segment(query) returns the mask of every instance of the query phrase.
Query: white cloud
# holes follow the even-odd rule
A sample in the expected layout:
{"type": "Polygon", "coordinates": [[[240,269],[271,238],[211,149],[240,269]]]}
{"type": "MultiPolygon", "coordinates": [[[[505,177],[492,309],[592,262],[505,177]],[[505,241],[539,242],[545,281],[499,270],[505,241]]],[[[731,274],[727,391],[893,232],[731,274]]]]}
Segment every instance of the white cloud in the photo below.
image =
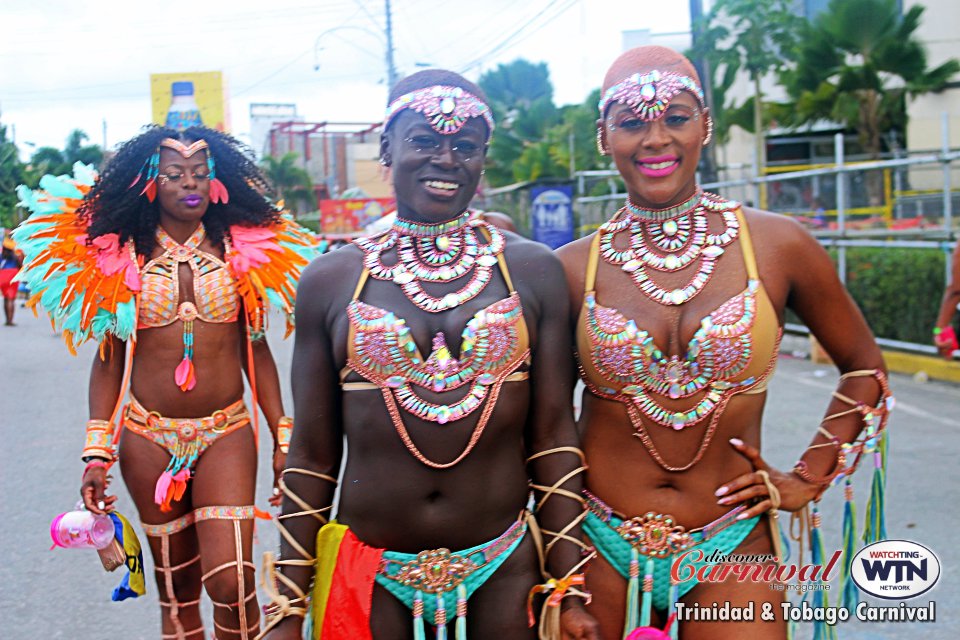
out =
{"type": "MultiPolygon", "coordinates": [[[[109,147],[134,135],[150,118],[149,73],[222,70],[229,86],[233,131],[240,136],[249,131],[248,109],[251,102],[293,102],[307,120],[379,121],[386,95],[383,37],[384,7],[380,0],[307,0],[172,2],[162,4],[109,0],[81,3],[58,0],[8,0],[0,12],[6,33],[0,41],[0,117],[4,124],[15,126],[18,141],[60,147],[72,129],[84,129],[94,143],[102,143],[102,122],[106,120],[109,147]]],[[[558,104],[579,102],[599,84],[606,68],[621,50],[621,30],[679,31],[687,28],[686,4],[647,0],[539,0],[528,2],[489,0],[483,3],[440,4],[429,0],[393,0],[395,58],[401,75],[417,70],[417,62],[457,70],[478,59],[482,60],[465,74],[475,80],[481,72],[519,57],[548,63],[558,104]],[[498,46],[515,33],[505,46],[498,46]]]]}

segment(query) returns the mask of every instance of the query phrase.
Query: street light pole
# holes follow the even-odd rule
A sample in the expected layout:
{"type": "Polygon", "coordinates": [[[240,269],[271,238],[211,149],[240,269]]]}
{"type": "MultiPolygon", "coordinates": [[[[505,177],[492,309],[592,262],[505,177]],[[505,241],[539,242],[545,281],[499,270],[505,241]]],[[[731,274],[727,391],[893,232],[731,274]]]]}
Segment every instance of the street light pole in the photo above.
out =
{"type": "Polygon", "coordinates": [[[386,26],[385,34],[386,36],[386,57],[388,93],[397,82],[397,71],[395,67],[392,26],[392,17],[391,4],[390,0],[385,0],[386,26]]]}

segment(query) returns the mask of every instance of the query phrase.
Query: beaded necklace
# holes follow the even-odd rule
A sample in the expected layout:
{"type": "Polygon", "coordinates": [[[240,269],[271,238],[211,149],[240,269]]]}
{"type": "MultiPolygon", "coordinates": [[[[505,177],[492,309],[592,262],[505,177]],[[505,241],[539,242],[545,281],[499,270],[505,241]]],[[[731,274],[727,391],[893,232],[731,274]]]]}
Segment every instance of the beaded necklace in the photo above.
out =
{"type": "Polygon", "coordinates": [[[628,201],[611,220],[599,228],[600,254],[605,261],[624,270],[647,297],[662,305],[680,305],[690,300],[702,291],[714,271],[716,261],[727,246],[737,238],[740,226],[735,213],[740,203],[721,199],[717,195],[698,190],[692,197],[676,206],[661,210],[644,209],[628,201]],[[685,286],[667,290],[659,286],[648,276],[647,269],[667,273],[681,270],[700,259],[696,272],[685,286]],[[709,233],[709,214],[722,217],[725,229],[720,233],[709,233]],[[614,247],[614,236],[628,229],[630,236],[628,248],[621,250],[614,247]]]}
{"type": "Polygon", "coordinates": [[[361,238],[354,242],[364,253],[364,265],[375,279],[392,281],[399,285],[407,298],[419,308],[432,313],[440,312],[456,307],[478,295],[491,279],[492,270],[505,246],[504,236],[496,228],[480,220],[471,220],[472,211],[468,210],[455,219],[437,224],[421,224],[397,218],[389,232],[375,239],[361,238]],[[450,282],[469,275],[469,281],[459,289],[438,298],[430,295],[424,289],[422,283],[450,282]],[[397,260],[393,265],[383,264],[382,255],[396,246],[397,260]],[[490,240],[482,243],[476,229],[483,226],[490,240]]]}

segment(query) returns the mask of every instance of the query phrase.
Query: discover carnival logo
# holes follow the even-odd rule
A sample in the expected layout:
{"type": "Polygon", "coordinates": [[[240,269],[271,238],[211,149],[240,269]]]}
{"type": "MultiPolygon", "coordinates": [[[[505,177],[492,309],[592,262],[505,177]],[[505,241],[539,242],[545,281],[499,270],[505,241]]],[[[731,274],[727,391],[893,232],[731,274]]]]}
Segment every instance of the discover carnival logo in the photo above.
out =
{"type": "Polygon", "coordinates": [[[931,589],[939,579],[941,571],[940,561],[933,551],[924,546],[914,542],[905,540],[885,540],[865,546],[853,557],[850,567],[852,577],[857,586],[866,593],[884,599],[906,599],[919,596],[931,589]]]}

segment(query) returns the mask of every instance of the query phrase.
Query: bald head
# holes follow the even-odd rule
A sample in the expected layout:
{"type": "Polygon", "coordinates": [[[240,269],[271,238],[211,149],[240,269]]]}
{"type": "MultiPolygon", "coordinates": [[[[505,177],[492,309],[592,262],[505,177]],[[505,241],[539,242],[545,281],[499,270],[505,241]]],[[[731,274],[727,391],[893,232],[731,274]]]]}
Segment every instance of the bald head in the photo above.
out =
{"type": "Polygon", "coordinates": [[[472,94],[484,102],[489,103],[485,94],[477,85],[455,72],[441,69],[427,69],[407,76],[402,79],[391,89],[388,100],[388,104],[405,94],[421,89],[438,85],[461,88],[472,94]]]}
{"type": "Polygon", "coordinates": [[[691,78],[701,85],[700,79],[692,63],[683,55],[669,48],[656,45],[650,45],[630,49],[618,57],[612,64],[606,74],[603,82],[602,93],[614,85],[635,73],[644,73],[652,70],[671,71],[691,78]]]}

